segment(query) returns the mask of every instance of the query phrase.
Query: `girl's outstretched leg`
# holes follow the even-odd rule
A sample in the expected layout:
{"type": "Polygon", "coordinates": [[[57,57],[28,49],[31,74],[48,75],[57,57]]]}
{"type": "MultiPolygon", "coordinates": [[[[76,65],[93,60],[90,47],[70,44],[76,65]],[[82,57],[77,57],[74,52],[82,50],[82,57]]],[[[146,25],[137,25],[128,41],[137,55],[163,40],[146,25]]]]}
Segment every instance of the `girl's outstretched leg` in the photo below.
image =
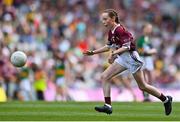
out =
{"type": "Polygon", "coordinates": [[[165,114],[168,115],[171,113],[172,109],[172,97],[170,96],[166,96],[162,93],[156,88],[153,86],[152,86],[145,82],[144,77],[142,70],[138,70],[137,72],[133,74],[133,76],[136,81],[138,85],[141,90],[146,92],[160,99],[164,104],[165,110],[165,114]]]}

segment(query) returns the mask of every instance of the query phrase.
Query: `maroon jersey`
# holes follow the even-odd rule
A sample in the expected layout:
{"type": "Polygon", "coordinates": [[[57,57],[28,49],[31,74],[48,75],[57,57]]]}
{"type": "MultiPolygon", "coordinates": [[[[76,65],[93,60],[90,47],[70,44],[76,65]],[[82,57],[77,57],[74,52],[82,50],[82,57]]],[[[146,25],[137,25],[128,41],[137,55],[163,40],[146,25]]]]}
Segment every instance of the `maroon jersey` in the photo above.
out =
{"type": "Polygon", "coordinates": [[[125,29],[122,25],[118,24],[114,29],[115,30],[109,30],[108,37],[108,41],[107,45],[111,48],[111,47],[114,48],[118,49],[119,48],[123,47],[123,46],[128,48],[130,51],[134,51],[135,49],[135,44],[132,34],[125,29]]]}

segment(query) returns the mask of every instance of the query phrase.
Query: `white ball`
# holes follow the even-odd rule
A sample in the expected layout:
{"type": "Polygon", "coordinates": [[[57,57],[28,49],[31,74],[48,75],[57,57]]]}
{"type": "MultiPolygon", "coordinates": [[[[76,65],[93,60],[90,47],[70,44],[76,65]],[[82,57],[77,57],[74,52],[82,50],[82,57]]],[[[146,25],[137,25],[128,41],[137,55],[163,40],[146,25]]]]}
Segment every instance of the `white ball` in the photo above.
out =
{"type": "Polygon", "coordinates": [[[11,63],[16,67],[21,67],[25,65],[27,58],[26,54],[24,52],[20,51],[16,51],[14,52],[13,52],[10,58],[11,63]]]}

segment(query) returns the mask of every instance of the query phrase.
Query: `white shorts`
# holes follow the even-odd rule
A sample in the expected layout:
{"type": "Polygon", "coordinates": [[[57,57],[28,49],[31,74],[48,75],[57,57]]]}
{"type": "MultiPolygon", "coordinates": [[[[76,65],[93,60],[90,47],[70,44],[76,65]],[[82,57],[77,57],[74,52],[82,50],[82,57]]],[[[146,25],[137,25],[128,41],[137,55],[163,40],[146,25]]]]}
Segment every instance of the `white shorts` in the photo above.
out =
{"type": "Polygon", "coordinates": [[[124,77],[128,77],[130,74],[131,73],[127,70],[124,71],[117,75],[124,77]]]}
{"type": "Polygon", "coordinates": [[[133,74],[143,66],[143,62],[138,53],[136,52],[138,51],[134,51],[130,52],[125,52],[122,54],[117,56],[116,60],[115,58],[115,62],[116,62],[122,66],[126,68],[127,68],[128,71],[133,74]]]}
{"type": "Polygon", "coordinates": [[[152,56],[148,56],[144,57],[140,57],[143,59],[144,63],[143,67],[141,68],[146,69],[150,71],[154,70],[154,64],[152,56]]]}

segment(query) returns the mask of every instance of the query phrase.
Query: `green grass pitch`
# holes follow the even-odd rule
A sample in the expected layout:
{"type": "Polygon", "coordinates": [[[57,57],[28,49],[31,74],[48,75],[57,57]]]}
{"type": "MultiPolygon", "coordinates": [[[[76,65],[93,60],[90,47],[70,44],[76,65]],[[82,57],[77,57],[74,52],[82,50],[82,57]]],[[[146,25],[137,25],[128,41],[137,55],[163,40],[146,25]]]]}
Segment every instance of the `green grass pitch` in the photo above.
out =
{"type": "Polygon", "coordinates": [[[165,116],[164,112],[164,108],[161,103],[157,102],[152,103],[130,102],[113,102],[113,114],[109,115],[103,113],[99,113],[94,110],[95,105],[101,105],[104,103],[96,102],[8,102],[6,103],[0,103],[0,121],[7,121],[5,120],[11,121],[16,120],[29,121],[27,120],[36,121],[133,121],[133,120],[137,121],[141,120],[144,121],[148,120],[149,121],[159,120],[160,121],[180,121],[180,103],[173,103],[173,111],[171,115],[169,116],[165,116]]]}

